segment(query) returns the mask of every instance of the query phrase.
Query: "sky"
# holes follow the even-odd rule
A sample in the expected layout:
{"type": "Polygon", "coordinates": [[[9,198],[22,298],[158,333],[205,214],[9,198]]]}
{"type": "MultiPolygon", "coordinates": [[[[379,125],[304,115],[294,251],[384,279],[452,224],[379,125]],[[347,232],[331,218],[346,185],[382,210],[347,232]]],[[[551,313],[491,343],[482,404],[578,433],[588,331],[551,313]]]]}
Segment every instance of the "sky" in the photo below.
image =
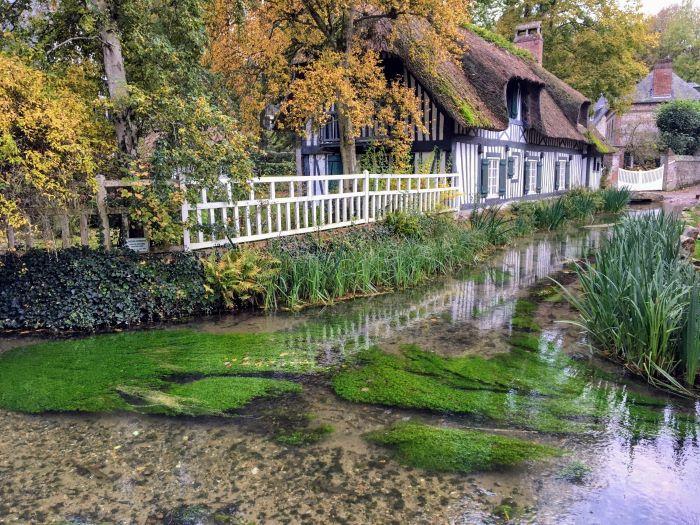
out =
{"type": "Polygon", "coordinates": [[[662,9],[671,5],[675,4],[680,3],[680,0],[642,0],[642,9],[644,13],[652,15],[656,14],[662,9]]]}

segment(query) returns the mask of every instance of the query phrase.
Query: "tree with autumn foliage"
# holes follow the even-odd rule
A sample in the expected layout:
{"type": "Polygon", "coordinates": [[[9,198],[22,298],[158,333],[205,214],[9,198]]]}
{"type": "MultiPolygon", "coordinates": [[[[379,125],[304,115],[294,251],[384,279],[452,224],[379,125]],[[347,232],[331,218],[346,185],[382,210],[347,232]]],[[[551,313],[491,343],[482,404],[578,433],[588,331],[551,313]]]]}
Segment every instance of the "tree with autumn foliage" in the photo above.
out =
{"type": "Polygon", "coordinates": [[[680,3],[663,9],[652,19],[652,30],[659,35],[659,46],[649,51],[647,63],[651,68],[659,60],[672,58],[674,72],[687,81],[700,82],[700,7],[692,0],[684,0],[680,3]]]}
{"type": "MultiPolygon", "coordinates": [[[[593,100],[604,94],[614,109],[624,107],[636,84],[649,70],[642,59],[648,50],[656,45],[657,37],[650,29],[648,20],[640,11],[639,3],[634,1],[599,0],[504,0],[502,4],[503,14],[495,26],[502,35],[512,38],[516,24],[536,20],[541,21],[544,40],[543,65],[550,71],[593,100]]],[[[483,1],[493,4],[491,0],[478,0],[477,4],[483,1]]]]}
{"type": "Polygon", "coordinates": [[[79,207],[94,190],[95,175],[111,151],[107,123],[90,103],[69,87],[72,76],[56,78],[30,66],[19,58],[0,53],[0,168],[0,222],[11,229],[22,228],[46,218],[44,214],[51,209],[62,210],[79,207]]]}
{"type": "Polygon", "coordinates": [[[389,22],[393,31],[406,30],[408,19],[416,17],[428,21],[432,33],[425,38],[435,39],[434,52],[450,52],[452,36],[469,13],[469,2],[460,0],[448,3],[437,0],[278,0],[267,1],[251,0],[236,3],[215,0],[210,25],[212,40],[209,61],[214,70],[223,74],[239,105],[242,119],[252,127],[258,125],[266,107],[279,104],[281,124],[301,134],[306,131],[308,122],[317,128],[328,122],[333,109],[338,119],[341,157],[345,174],[357,172],[356,139],[364,126],[376,126],[380,137],[390,145],[397,170],[409,149],[407,121],[420,122],[417,102],[411,91],[398,80],[384,76],[380,54],[369,44],[382,24],[389,22]]]}
{"type": "Polygon", "coordinates": [[[108,178],[143,178],[150,182],[124,195],[132,218],[144,225],[154,239],[164,242],[178,242],[181,231],[180,211],[177,205],[184,197],[173,179],[180,175],[187,180],[187,188],[195,194],[198,188],[217,186],[223,173],[235,180],[247,180],[252,174],[250,158],[251,144],[233,116],[232,102],[217,77],[203,65],[202,60],[208,41],[205,22],[208,0],[182,0],[175,3],[165,0],[17,0],[0,8],[0,50],[26,59],[32,66],[57,78],[63,77],[70,68],[79,67],[93,86],[82,94],[87,105],[101,104],[101,111],[109,116],[114,152],[108,178]]]}

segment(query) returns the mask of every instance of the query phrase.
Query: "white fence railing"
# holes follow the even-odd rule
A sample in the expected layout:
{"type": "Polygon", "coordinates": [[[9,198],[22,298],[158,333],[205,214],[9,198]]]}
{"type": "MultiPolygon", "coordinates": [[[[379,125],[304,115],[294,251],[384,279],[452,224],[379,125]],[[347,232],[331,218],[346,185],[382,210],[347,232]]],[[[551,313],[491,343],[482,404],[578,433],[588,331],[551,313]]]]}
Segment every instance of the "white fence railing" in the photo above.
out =
{"type": "Polygon", "coordinates": [[[252,180],[245,186],[236,187],[230,182],[224,183],[223,195],[213,198],[205,189],[201,191],[200,202],[182,204],[182,222],[197,225],[185,230],[183,242],[185,250],[205,249],[231,243],[240,243],[374,222],[384,217],[388,212],[411,209],[422,213],[444,209],[457,209],[459,174],[365,174],[339,175],[265,177],[252,180]],[[241,192],[247,193],[246,198],[234,200],[233,196],[241,192]]]}
{"type": "Polygon", "coordinates": [[[625,187],[633,191],[654,191],[663,189],[664,169],[664,165],[652,170],[642,171],[633,171],[620,168],[618,172],[618,180],[617,184],[620,188],[625,187]]]}

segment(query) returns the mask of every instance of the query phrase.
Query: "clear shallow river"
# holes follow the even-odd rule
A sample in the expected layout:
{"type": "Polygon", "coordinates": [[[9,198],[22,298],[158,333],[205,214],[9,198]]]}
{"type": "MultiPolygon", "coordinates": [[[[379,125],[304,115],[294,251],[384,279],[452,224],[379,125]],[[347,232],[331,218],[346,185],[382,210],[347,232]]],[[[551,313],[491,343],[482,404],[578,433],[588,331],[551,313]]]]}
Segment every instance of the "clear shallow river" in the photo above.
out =
{"type": "MultiPolygon", "coordinates": [[[[0,523],[162,523],[170,511],[182,506],[202,505],[219,512],[220,523],[502,523],[507,520],[492,513],[504,501],[514,508],[513,523],[700,524],[700,456],[696,425],[679,425],[673,416],[680,410],[698,415],[700,406],[669,401],[663,410],[664,417],[642,433],[632,427],[620,399],[627,390],[650,394],[625,376],[604,382],[610,397],[609,415],[598,431],[560,436],[491,425],[466,417],[441,416],[424,412],[349,403],[336,397],[324,376],[303,379],[304,393],[252,404],[233,418],[174,418],[127,414],[93,415],[55,414],[33,416],[0,411],[0,523]],[[466,475],[428,473],[396,463],[387,450],[367,443],[361,436],[368,431],[408,418],[436,425],[489,428],[497,432],[562,447],[568,455],[502,472],[466,475]],[[318,444],[298,448],[279,444],[272,439],[277,430],[307,424],[310,417],[315,424],[331,424],[335,431],[318,444]],[[576,460],[591,469],[582,483],[567,482],[559,473],[576,460]]],[[[229,316],[190,325],[197,330],[221,332],[288,332],[290,346],[305,345],[321,364],[340,365],[361,350],[375,344],[390,352],[409,342],[444,356],[473,355],[491,356],[504,352],[516,301],[539,281],[562,270],[565,261],[588,255],[604,234],[602,230],[588,229],[527,240],[499,253],[475,272],[442,280],[422,289],[358,300],[294,315],[229,316]]],[[[575,328],[557,321],[575,316],[561,301],[541,304],[536,317],[551,348],[585,361],[591,359],[575,328]]],[[[614,367],[592,361],[592,365],[614,372],[614,367]]],[[[602,379],[591,380],[591,388],[601,387],[602,379]]],[[[18,341],[5,341],[2,346],[16,345],[18,341]]]]}

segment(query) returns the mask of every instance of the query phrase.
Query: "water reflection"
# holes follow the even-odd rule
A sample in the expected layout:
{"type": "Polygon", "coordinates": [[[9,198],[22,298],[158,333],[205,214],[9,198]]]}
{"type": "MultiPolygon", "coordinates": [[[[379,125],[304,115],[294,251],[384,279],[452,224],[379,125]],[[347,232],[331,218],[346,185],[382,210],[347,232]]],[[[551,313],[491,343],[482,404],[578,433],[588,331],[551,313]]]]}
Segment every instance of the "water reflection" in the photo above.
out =
{"type": "Polygon", "coordinates": [[[360,350],[367,348],[379,340],[389,338],[429,319],[438,317],[453,324],[469,324],[480,331],[487,332],[508,325],[513,314],[517,298],[525,289],[563,269],[566,263],[589,256],[606,233],[596,229],[543,236],[520,242],[504,250],[478,272],[472,272],[453,278],[447,278],[429,287],[340,304],[330,308],[304,312],[307,322],[290,330],[290,344],[299,344],[300,340],[309,346],[318,348],[320,359],[323,364],[334,364],[360,350]]]}

